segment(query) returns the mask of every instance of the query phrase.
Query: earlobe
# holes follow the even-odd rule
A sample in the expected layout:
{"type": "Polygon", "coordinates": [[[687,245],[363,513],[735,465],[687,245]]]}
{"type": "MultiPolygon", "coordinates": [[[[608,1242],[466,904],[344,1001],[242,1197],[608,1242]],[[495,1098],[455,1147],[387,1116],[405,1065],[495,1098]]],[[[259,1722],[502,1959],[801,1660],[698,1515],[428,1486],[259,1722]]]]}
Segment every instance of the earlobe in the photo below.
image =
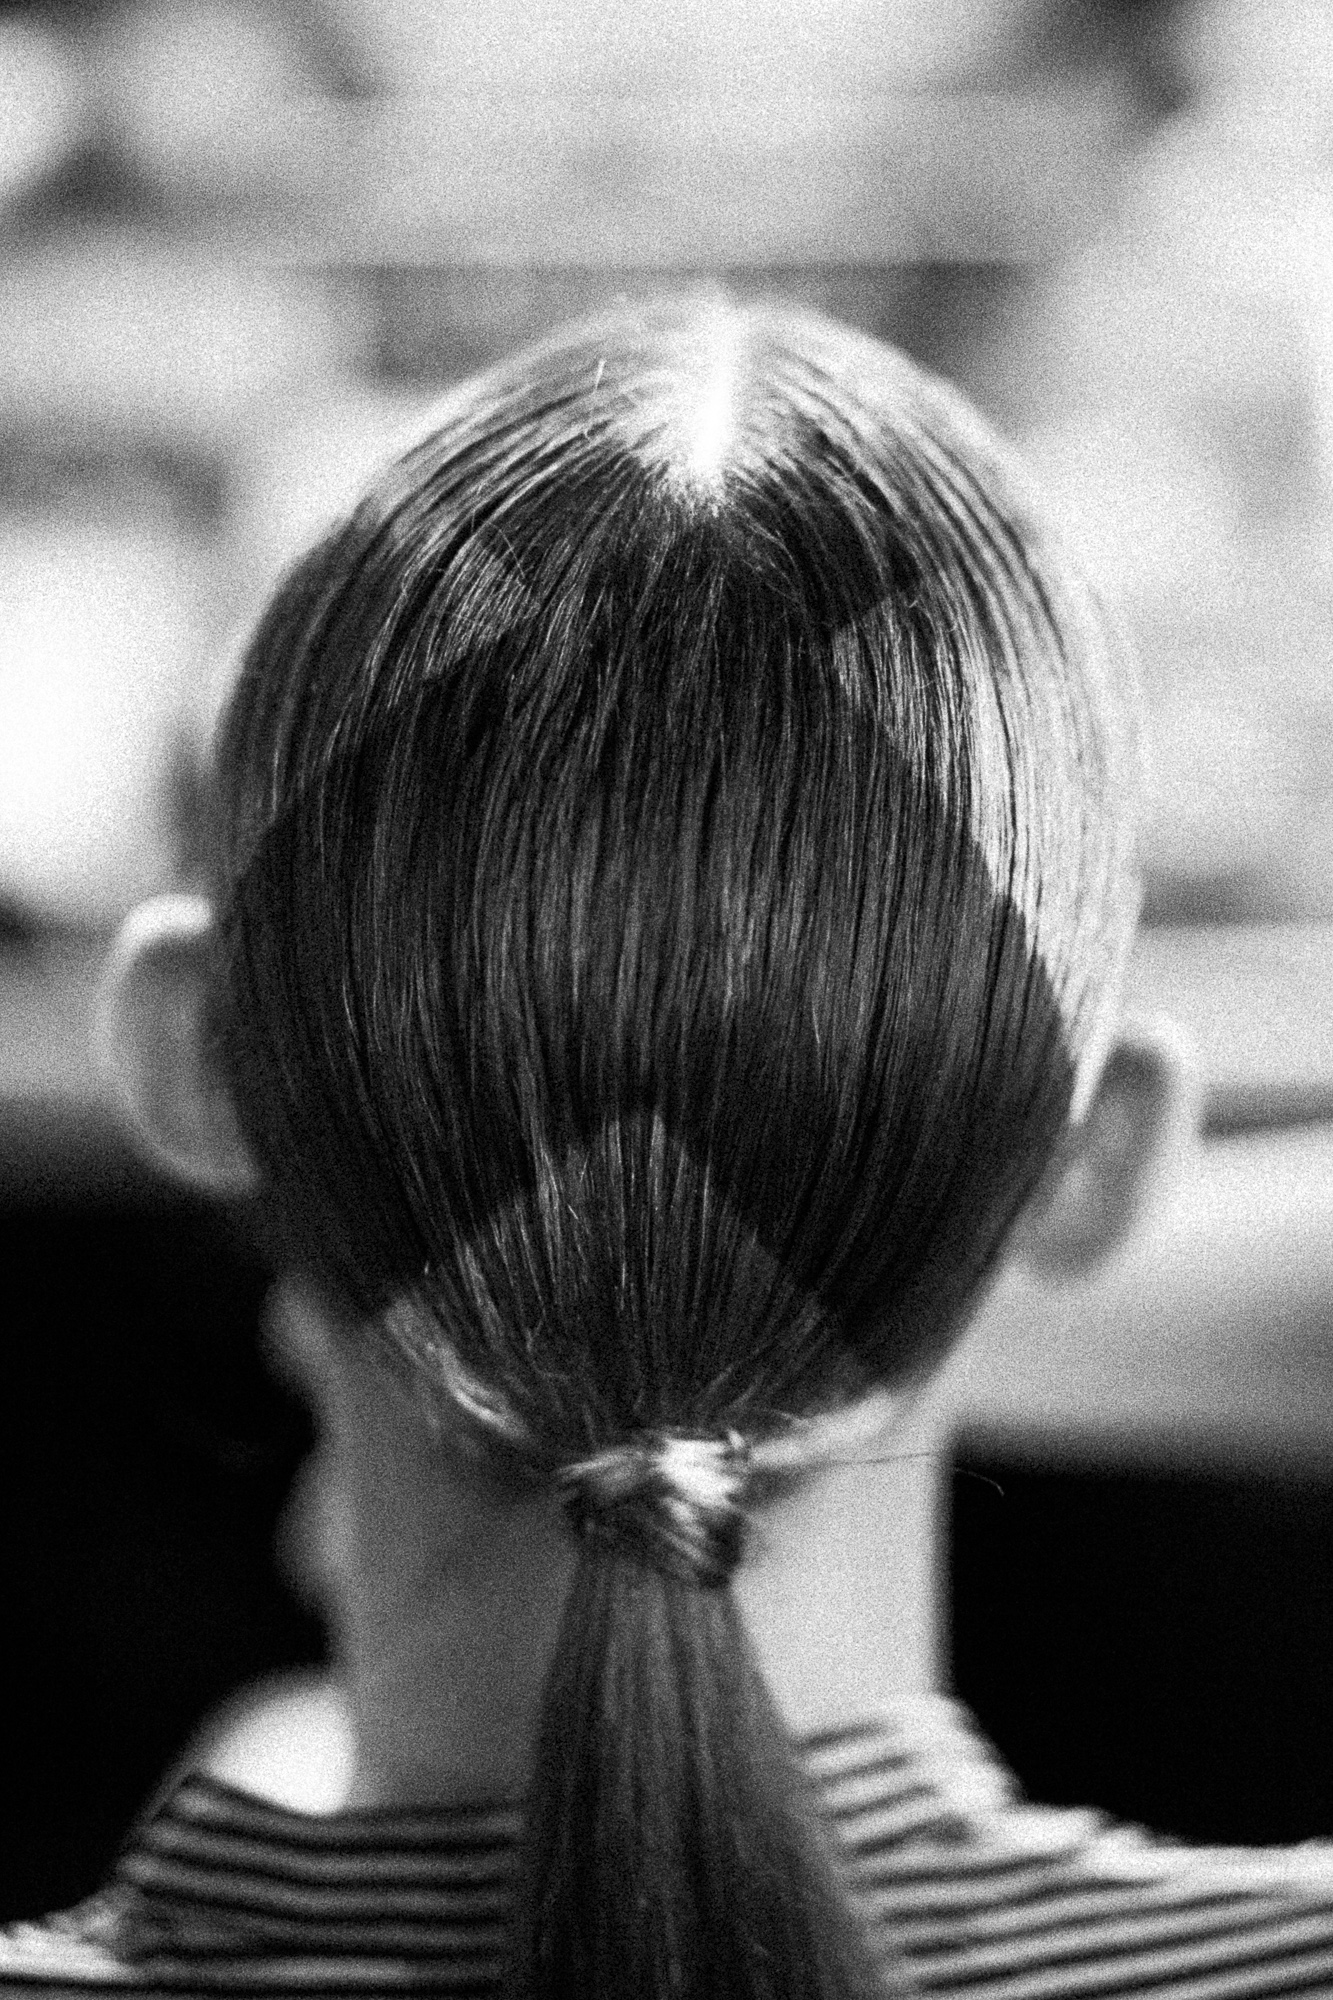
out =
{"type": "Polygon", "coordinates": [[[1059,1282],[1088,1272],[1130,1236],[1143,1215],[1153,1207],[1178,1170],[1198,1125],[1197,1061],[1185,1036],[1172,1022],[1128,1023],[1111,1049],[1086,1115],[1071,1130],[1017,1228],[1012,1244],[1017,1258],[1042,1279],[1059,1282]]]}
{"type": "Polygon", "coordinates": [[[155,898],[130,913],[114,943],[103,978],[98,1006],[97,1041],[102,1071],[127,1122],[158,1160],[191,1185],[221,1194],[240,1195],[254,1191],[258,1179],[208,1042],[206,1013],[212,941],[212,910],[203,897],[176,895],[155,898]]]}

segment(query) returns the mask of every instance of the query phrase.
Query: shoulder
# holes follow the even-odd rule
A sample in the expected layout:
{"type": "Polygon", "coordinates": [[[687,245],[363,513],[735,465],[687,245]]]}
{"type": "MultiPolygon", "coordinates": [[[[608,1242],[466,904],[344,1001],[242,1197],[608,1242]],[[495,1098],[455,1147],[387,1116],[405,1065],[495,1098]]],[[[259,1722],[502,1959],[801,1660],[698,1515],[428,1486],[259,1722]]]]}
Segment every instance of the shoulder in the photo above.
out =
{"type": "Polygon", "coordinates": [[[1055,1992],[1088,1991],[1109,2000],[1150,1988],[1158,2000],[1249,2000],[1263,1993],[1333,1994],[1333,1841],[1253,1849],[1194,1847],[1113,1821],[1101,1811],[1034,1804],[962,1708],[940,1700],[894,1716],[840,1751],[840,1768],[829,1770],[826,1788],[868,1916],[902,1952],[924,1992],[1028,2000],[1055,1992]]]}
{"type": "Polygon", "coordinates": [[[339,1802],[347,1731],[344,1705],[333,1686],[306,1678],[257,1687],[207,1725],[133,1830],[103,1889],[72,1910],[0,1929],[0,1994],[207,1993],[253,1996],[261,1990],[315,1994],[455,1990],[464,1971],[480,1985],[502,1961],[504,1907],[517,1831],[512,1810],[345,1807],[339,1802]]]}
{"type": "Polygon", "coordinates": [[[350,1803],[353,1779],[353,1731],[343,1688],[329,1675],[315,1670],[280,1674],[245,1689],[214,1713],[200,1729],[170,1776],[169,1787],[192,1771],[294,1812],[319,1815],[339,1812],[350,1803]]]}

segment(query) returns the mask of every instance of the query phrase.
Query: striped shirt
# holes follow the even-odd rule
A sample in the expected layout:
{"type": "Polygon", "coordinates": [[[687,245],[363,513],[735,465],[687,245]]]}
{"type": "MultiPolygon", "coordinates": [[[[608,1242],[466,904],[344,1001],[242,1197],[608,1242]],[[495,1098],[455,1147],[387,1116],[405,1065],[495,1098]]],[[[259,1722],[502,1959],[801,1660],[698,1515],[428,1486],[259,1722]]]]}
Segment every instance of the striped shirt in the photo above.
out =
{"type": "MultiPolygon", "coordinates": [[[[1333,1842],[1264,1850],[1190,1848],[1117,1825],[1095,1812],[1028,1803],[959,1705],[934,1697],[854,1729],[805,1741],[802,1751],[845,1850],[872,1928],[898,1945],[922,1994],[969,2000],[1082,2000],[1082,1996],[1152,1995],[1152,2000],[1249,2000],[1256,1996],[1333,1994],[1333,1842]]],[[[5,1994],[326,1995],[486,1995],[496,1980],[519,1824],[513,1809],[461,1808],[300,1814],[196,1773],[187,1777],[137,1827],[103,1890],[71,1911],[0,1931],[0,1991],[5,1994]]]]}

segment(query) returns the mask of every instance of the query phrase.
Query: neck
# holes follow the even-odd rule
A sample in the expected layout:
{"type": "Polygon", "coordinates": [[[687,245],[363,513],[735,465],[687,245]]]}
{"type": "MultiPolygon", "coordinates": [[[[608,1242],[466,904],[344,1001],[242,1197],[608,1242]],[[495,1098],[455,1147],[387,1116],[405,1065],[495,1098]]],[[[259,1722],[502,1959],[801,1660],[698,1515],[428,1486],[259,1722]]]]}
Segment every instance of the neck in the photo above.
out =
{"type": "MultiPolygon", "coordinates": [[[[451,1476],[435,1442],[367,1404],[362,1392],[356,1408],[333,1412],[304,1485],[301,1536],[330,1616],[340,1713],[346,1714],[347,1805],[419,1805],[522,1798],[543,1687],[576,1552],[560,1506],[549,1490],[508,1497],[451,1476]]],[[[854,1452],[857,1463],[828,1465],[762,1511],[733,1587],[779,1710],[795,1735],[859,1720],[937,1689],[940,1679],[937,1600],[939,1475],[937,1399],[930,1397],[854,1452]]],[[[224,1762],[224,1774],[255,1789],[270,1789],[263,1775],[224,1762]]]]}
{"type": "Polygon", "coordinates": [[[938,1420],[933,1406],[919,1408],[864,1451],[858,1463],[833,1467],[760,1518],[753,1555],[742,1565],[735,1586],[768,1682],[790,1728],[797,1734],[856,1720],[938,1690],[944,1678],[940,1648],[939,1563],[941,1464],[938,1420]]]}
{"type": "MultiPolygon", "coordinates": [[[[466,1559],[453,1562],[437,1594],[386,1619],[383,1556],[374,1588],[344,1578],[339,1652],[353,1732],[356,1802],[387,1805],[522,1796],[544,1679],[575,1558],[562,1514],[544,1494],[469,1532],[466,1559]]],[[[780,1712],[795,1735],[855,1721],[937,1689],[940,1683],[937,1600],[939,1475],[932,1420],[920,1417],[865,1450],[865,1462],[828,1468],[759,1516],[749,1553],[732,1585],[780,1712]]]]}

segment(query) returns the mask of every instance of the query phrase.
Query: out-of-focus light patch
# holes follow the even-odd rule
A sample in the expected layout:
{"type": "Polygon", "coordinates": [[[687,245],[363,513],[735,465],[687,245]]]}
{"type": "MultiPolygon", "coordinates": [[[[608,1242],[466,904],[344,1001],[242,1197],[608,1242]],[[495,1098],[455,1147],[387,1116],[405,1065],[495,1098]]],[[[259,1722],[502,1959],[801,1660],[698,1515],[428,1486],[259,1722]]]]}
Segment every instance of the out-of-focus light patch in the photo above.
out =
{"type": "Polygon", "coordinates": [[[1187,880],[1260,874],[1293,831],[1292,821],[1306,794],[1310,776],[1299,758],[1293,763],[1280,719],[1266,713],[1260,693],[1207,662],[1175,661],[1176,673],[1161,686],[1152,708],[1149,745],[1152,778],[1142,845],[1154,872],[1187,880]]]}
{"type": "Polygon", "coordinates": [[[1164,422],[1146,434],[1134,412],[1111,407],[1080,412],[1030,434],[1024,449],[1060,522],[1064,537],[1089,577],[1117,604],[1132,604],[1137,611],[1167,603],[1175,615],[1191,600],[1209,600],[1233,573],[1242,518],[1239,496],[1216,452],[1208,450],[1199,439],[1164,422]]]}
{"type": "Polygon", "coordinates": [[[187,5],[153,0],[114,12],[103,26],[98,53],[100,93],[106,112],[141,173],[158,182],[169,199],[186,194],[215,201],[227,192],[229,183],[263,169],[266,159],[251,160],[243,144],[235,143],[238,115],[310,88],[296,44],[274,9],[219,0],[191,0],[187,5]]]}
{"type": "Polygon", "coordinates": [[[41,920],[70,926],[110,922],[139,898],[170,881],[174,838],[166,779],[186,676],[204,644],[189,565],[168,537],[75,515],[44,521],[0,521],[0,894],[41,920]]]}
{"type": "Polygon", "coordinates": [[[159,427],[170,430],[173,446],[213,445],[255,423],[257,407],[335,376],[364,347],[363,318],[351,301],[334,310],[318,282],[275,271],[259,271],[221,253],[175,241],[155,242],[129,229],[83,234],[10,256],[4,275],[4,367],[0,371],[0,422],[11,417],[24,424],[125,426],[141,434],[159,427]]]}
{"type": "Polygon", "coordinates": [[[739,94],[772,89],[857,94],[904,79],[955,73],[973,76],[1012,46],[1028,0],[897,0],[887,15],[882,0],[686,0],[666,9],[648,0],[501,0],[481,9],[464,0],[343,0],[340,17],[393,88],[527,89],[558,94],[590,89],[635,93],[729,89],[739,94]]]}
{"type": "Polygon", "coordinates": [[[1085,235],[1104,201],[1106,173],[1126,142],[1128,97],[1116,89],[991,90],[871,86],[739,90],[734,78],[689,86],[554,91],[516,76],[511,85],[409,92],[351,108],[332,122],[284,109],[282,133],[270,133],[279,162],[290,137],[293,184],[305,184],[311,159],[319,161],[318,188],[264,225],[252,217],[257,258],[331,263],[690,271],[733,267],[860,266],[899,262],[1007,264],[1051,257],[1056,246],[1085,235]]]}
{"type": "Polygon", "coordinates": [[[1132,469],[1108,477],[1143,487],[1142,467],[1174,439],[1154,529],[1146,518],[1138,568],[1155,559],[1158,542],[1177,540],[1173,511],[1183,501],[1192,521],[1213,505],[1203,488],[1218,477],[1246,519],[1327,515],[1333,483],[1333,198],[1326,178],[1225,111],[1193,111],[1172,122],[1138,151],[1111,223],[1044,287],[1014,348],[1047,410],[1100,422],[1108,412],[1124,434],[1132,469]],[[1179,463],[1182,444],[1196,455],[1193,471],[1179,463]]]}
{"type": "Polygon", "coordinates": [[[74,65],[56,37],[33,20],[18,16],[0,16],[0,202],[14,197],[55,167],[77,141],[82,110],[82,97],[74,65]]]}
{"type": "Polygon", "coordinates": [[[196,124],[224,124],[238,103],[256,102],[291,87],[296,67],[291,41],[278,30],[270,11],[225,0],[187,0],[187,4],[167,4],[167,0],[149,0],[114,14],[107,25],[103,80],[109,95],[137,118],[196,124]]]}
{"type": "Polygon", "coordinates": [[[235,518],[247,568],[265,594],[283,570],[358,500],[375,473],[424,436],[442,407],[440,396],[419,392],[351,392],[313,397],[247,438],[234,463],[235,518]]]}
{"type": "Polygon", "coordinates": [[[1192,0],[1178,10],[1169,30],[1174,59],[1197,93],[1231,95],[1279,94],[1291,98],[1328,100],[1333,94],[1333,11],[1326,0],[1192,0]]]}
{"type": "Polygon", "coordinates": [[[1251,551],[1211,618],[1142,626],[1139,639],[1149,681],[1151,789],[1140,841],[1153,904],[1166,910],[1188,907],[1191,884],[1204,886],[1216,909],[1249,921],[1333,916],[1333,685],[1327,669],[1333,658],[1333,573],[1306,544],[1310,574],[1302,576],[1301,552],[1270,542],[1251,551]]]}

